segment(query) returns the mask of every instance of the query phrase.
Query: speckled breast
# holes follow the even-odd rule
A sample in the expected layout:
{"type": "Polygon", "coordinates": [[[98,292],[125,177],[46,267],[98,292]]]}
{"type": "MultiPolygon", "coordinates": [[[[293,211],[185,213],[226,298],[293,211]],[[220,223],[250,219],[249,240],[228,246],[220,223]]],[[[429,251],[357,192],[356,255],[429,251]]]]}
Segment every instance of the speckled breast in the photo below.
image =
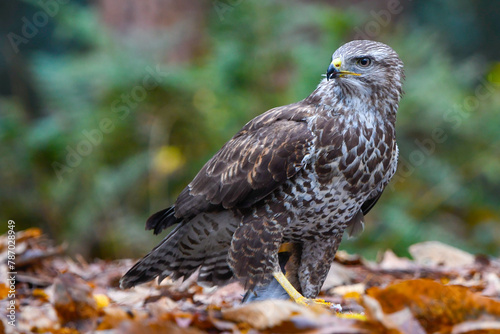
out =
{"type": "Polygon", "coordinates": [[[302,240],[306,237],[317,238],[326,237],[343,231],[351,219],[360,209],[363,203],[375,193],[382,190],[395,172],[397,161],[397,148],[394,138],[393,126],[379,123],[372,127],[367,127],[357,122],[353,124],[336,124],[335,128],[345,128],[344,133],[339,133],[323,131],[319,134],[316,145],[317,149],[309,164],[291,180],[282,186],[285,206],[290,213],[292,217],[284,234],[285,240],[302,240]]]}

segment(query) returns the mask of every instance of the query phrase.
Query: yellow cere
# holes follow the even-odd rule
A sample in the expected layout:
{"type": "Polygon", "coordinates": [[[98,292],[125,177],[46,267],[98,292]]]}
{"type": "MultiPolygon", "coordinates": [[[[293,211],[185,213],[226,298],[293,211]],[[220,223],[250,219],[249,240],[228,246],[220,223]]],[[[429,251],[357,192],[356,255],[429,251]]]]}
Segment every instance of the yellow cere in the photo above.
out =
{"type": "Polygon", "coordinates": [[[336,58],[332,60],[331,64],[338,69],[340,68],[341,64],[341,60],[340,58],[336,58]]]}

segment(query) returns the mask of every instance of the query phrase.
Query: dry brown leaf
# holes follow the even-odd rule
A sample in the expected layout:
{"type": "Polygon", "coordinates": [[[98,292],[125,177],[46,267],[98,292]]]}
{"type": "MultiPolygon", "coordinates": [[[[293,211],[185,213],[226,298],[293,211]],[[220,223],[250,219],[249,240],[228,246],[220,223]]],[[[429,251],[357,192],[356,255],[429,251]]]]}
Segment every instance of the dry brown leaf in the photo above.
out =
{"type": "Polygon", "coordinates": [[[365,305],[365,309],[370,316],[368,321],[359,324],[361,328],[370,329],[370,333],[394,333],[417,334],[425,334],[425,331],[409,309],[408,308],[404,308],[399,311],[389,314],[384,313],[380,304],[377,300],[368,296],[364,296],[363,303],[365,305]]]}
{"type": "Polygon", "coordinates": [[[49,297],[45,291],[46,290],[40,289],[34,289],[32,292],[32,296],[37,299],[44,302],[48,302],[49,301],[49,297]]]}
{"type": "Polygon", "coordinates": [[[383,257],[379,264],[379,268],[386,270],[396,269],[400,270],[407,269],[411,269],[415,268],[415,264],[409,259],[407,258],[399,257],[391,250],[386,250],[384,253],[383,257]]]}
{"type": "Polygon", "coordinates": [[[464,322],[454,326],[450,334],[481,334],[479,333],[500,334],[500,321],[490,321],[484,320],[486,321],[472,321],[464,322]]]}
{"type": "Polygon", "coordinates": [[[101,311],[103,315],[99,324],[97,328],[99,330],[114,329],[120,326],[121,323],[125,321],[140,321],[145,320],[148,316],[147,312],[136,310],[132,311],[120,306],[116,305],[110,305],[101,311]]]}
{"type": "Polygon", "coordinates": [[[59,246],[57,247],[52,247],[49,249],[27,249],[21,254],[17,257],[16,261],[16,265],[18,268],[21,267],[30,266],[36,264],[40,264],[42,260],[63,254],[67,246],[59,246]]]}
{"type": "Polygon", "coordinates": [[[355,276],[354,272],[347,267],[339,263],[333,262],[331,266],[327,276],[322,287],[321,291],[327,291],[338,286],[344,285],[351,284],[355,276]]]}
{"type": "MultiPolygon", "coordinates": [[[[428,261],[432,266],[423,266],[387,252],[380,264],[369,264],[356,255],[338,259],[342,264],[336,264],[330,273],[333,280],[326,282],[324,288],[333,287],[326,295],[327,301],[341,302],[346,312],[339,317],[323,308],[306,308],[287,301],[270,301],[227,308],[241,300],[242,288],[237,283],[209,290],[196,285],[195,277],[185,281],[164,280],[159,286],[152,282],[124,291],[118,288],[119,277],[133,264],[133,260],[109,261],[98,260],[88,263],[82,259],[75,261],[57,254],[52,257],[45,256],[56,253],[50,242],[35,229],[22,234],[22,242],[17,245],[19,253],[27,252],[26,259],[43,259],[43,265],[30,264],[20,268],[17,278],[19,308],[18,327],[13,332],[9,326],[4,327],[8,333],[24,332],[39,332],[61,334],[71,334],[79,332],[106,331],[110,333],[171,333],[178,334],[219,333],[311,333],[319,334],[346,333],[405,333],[419,334],[436,331],[459,334],[478,334],[499,332],[500,306],[493,300],[473,292],[480,291],[493,297],[500,296],[499,284],[500,260],[488,258],[457,268],[440,267],[441,260],[428,261]],[[371,297],[365,295],[365,286],[384,286],[398,279],[407,279],[417,277],[431,277],[444,283],[456,282],[465,287],[446,286],[429,280],[404,281],[382,289],[370,289],[368,293],[371,297]],[[362,311],[361,302],[369,316],[368,322],[352,319],[362,311]],[[332,291],[339,295],[331,296],[332,291]]],[[[0,268],[0,277],[7,278],[4,266],[0,268]]],[[[8,304],[0,298],[0,307],[4,308],[8,304]]],[[[0,283],[0,297],[5,286],[0,283]]],[[[5,237],[0,235],[0,248],[5,237]]]]}
{"type": "Polygon", "coordinates": [[[159,318],[153,319],[145,319],[134,321],[125,321],[121,323],[116,332],[122,334],[167,334],[199,334],[206,333],[196,328],[182,328],[172,321],[159,318]]]}
{"type": "Polygon", "coordinates": [[[48,303],[38,306],[27,305],[22,307],[19,316],[16,329],[22,332],[34,332],[38,331],[42,332],[45,330],[52,330],[60,328],[59,320],[55,311],[52,305],[48,303]]]}
{"type": "Polygon", "coordinates": [[[409,309],[407,308],[389,315],[387,315],[387,319],[391,321],[397,329],[403,333],[412,334],[426,334],[426,331],[422,327],[420,323],[415,318],[409,309]]]}
{"type": "Polygon", "coordinates": [[[154,316],[158,317],[162,315],[163,314],[171,312],[178,310],[179,306],[176,302],[171,299],[167,297],[161,297],[161,298],[154,302],[149,303],[146,305],[146,309],[154,316]]]}
{"type": "Polygon", "coordinates": [[[210,321],[216,329],[222,332],[227,333],[238,333],[238,325],[233,322],[227,320],[223,320],[219,318],[221,317],[214,314],[213,313],[215,312],[209,312],[209,319],[210,321]]]}
{"type": "Polygon", "coordinates": [[[484,279],[486,283],[486,287],[485,288],[482,292],[483,295],[494,297],[500,297],[500,278],[499,274],[491,273],[491,272],[484,275],[484,279]]]}
{"type": "Polygon", "coordinates": [[[233,308],[222,310],[222,315],[224,319],[240,323],[249,324],[254,328],[261,330],[272,328],[281,324],[286,320],[290,320],[294,317],[299,317],[313,321],[317,320],[318,316],[325,313],[332,314],[322,307],[304,307],[290,301],[274,300],[266,300],[268,301],[256,302],[238,306],[233,308]]]}
{"type": "Polygon", "coordinates": [[[141,286],[137,286],[132,289],[122,290],[114,289],[107,291],[107,295],[110,299],[118,304],[122,305],[126,305],[132,307],[141,307],[144,303],[147,298],[158,297],[160,294],[159,290],[153,289],[149,287],[141,286]]]}
{"type": "MultiPolygon", "coordinates": [[[[377,300],[380,304],[384,314],[391,314],[402,310],[407,307],[424,328],[428,332],[435,332],[440,330],[468,320],[478,319],[482,315],[488,314],[494,317],[500,318],[500,302],[491,299],[472,292],[466,288],[461,286],[446,286],[431,280],[423,279],[404,281],[391,285],[384,289],[376,287],[368,289],[367,295],[377,300]]],[[[367,307],[368,314],[374,307],[367,307]]],[[[372,317],[376,319],[378,317],[372,314],[372,317]]]]}
{"type": "Polygon", "coordinates": [[[88,284],[80,278],[70,273],[60,274],[56,279],[54,284],[53,303],[55,309],[63,325],[71,323],[80,328],[80,326],[86,327],[89,325],[81,323],[82,320],[88,320],[95,321],[98,314],[97,304],[92,294],[92,290],[88,284]]]}
{"type": "Polygon", "coordinates": [[[437,241],[429,241],[415,244],[409,247],[409,252],[418,264],[425,265],[442,265],[448,267],[459,267],[471,265],[475,262],[475,257],[468,253],[459,249],[437,241]]]}
{"type": "Polygon", "coordinates": [[[360,295],[364,293],[367,286],[363,283],[358,283],[356,284],[348,285],[344,285],[336,287],[330,290],[330,294],[331,293],[342,296],[351,295],[360,295]]]}
{"type": "Polygon", "coordinates": [[[25,230],[16,232],[16,244],[21,243],[29,239],[36,239],[41,237],[43,233],[41,229],[33,227],[34,228],[29,228],[25,230]]]}
{"type": "Polygon", "coordinates": [[[218,306],[220,307],[226,305],[228,306],[236,303],[239,304],[243,295],[244,295],[245,291],[240,283],[235,282],[224,286],[219,287],[213,291],[207,293],[206,290],[203,290],[204,293],[195,294],[192,301],[202,303],[206,305],[218,306]]]}
{"type": "Polygon", "coordinates": [[[321,328],[316,329],[310,332],[312,334],[374,334],[375,332],[370,328],[361,328],[359,325],[359,321],[352,320],[339,318],[334,316],[328,318],[322,319],[321,328]]]}
{"type": "Polygon", "coordinates": [[[7,287],[7,285],[3,283],[0,283],[0,299],[6,299],[9,293],[9,287],[7,287]]]}
{"type": "Polygon", "coordinates": [[[360,255],[356,254],[350,254],[343,250],[339,250],[336,254],[335,257],[335,261],[339,262],[340,264],[347,265],[357,265],[362,264],[363,260],[360,255]]]}

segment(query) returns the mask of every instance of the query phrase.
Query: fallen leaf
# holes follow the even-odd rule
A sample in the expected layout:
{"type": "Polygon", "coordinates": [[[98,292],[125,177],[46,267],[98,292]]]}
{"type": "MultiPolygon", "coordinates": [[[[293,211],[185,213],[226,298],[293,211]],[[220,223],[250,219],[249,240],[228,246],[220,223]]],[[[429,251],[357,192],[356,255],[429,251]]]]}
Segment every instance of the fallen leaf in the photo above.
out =
{"type": "Polygon", "coordinates": [[[158,317],[164,314],[172,312],[178,310],[178,306],[179,307],[177,303],[171,299],[167,297],[161,297],[161,298],[154,302],[149,303],[146,305],[146,309],[151,312],[152,315],[158,317]]]}
{"type": "MultiPolygon", "coordinates": [[[[414,261],[397,257],[393,252],[386,252],[381,263],[371,263],[356,256],[340,254],[323,289],[322,297],[333,303],[342,303],[343,313],[336,314],[321,307],[303,307],[287,301],[270,301],[239,306],[243,292],[241,285],[235,283],[223,287],[203,288],[196,283],[196,275],[184,280],[173,281],[167,278],[159,285],[153,281],[128,290],[119,289],[119,278],[136,262],[130,259],[114,261],[96,260],[89,262],[76,256],[76,260],[56,254],[46,257],[55,249],[50,241],[34,229],[23,234],[23,242],[16,244],[19,254],[26,252],[26,266],[19,268],[16,278],[16,300],[18,323],[16,328],[8,326],[5,317],[0,324],[0,333],[50,333],[54,334],[99,333],[163,333],[186,334],[211,333],[286,333],[317,334],[350,333],[391,334],[401,333],[422,334],[426,332],[465,334],[499,333],[499,302],[485,296],[500,297],[499,283],[500,259],[476,256],[474,263],[452,268],[438,265],[445,263],[440,260],[429,261],[423,266],[414,261]],[[401,281],[391,285],[396,280],[414,279],[420,277],[430,278],[434,280],[401,281]],[[366,287],[387,286],[388,288],[370,289],[367,296],[366,287]],[[451,282],[463,287],[450,286],[451,282]],[[41,263],[31,259],[44,259],[41,263]]],[[[0,266],[0,277],[7,281],[6,266],[0,266]]],[[[6,309],[10,300],[0,298],[0,308],[6,309]]],[[[7,238],[0,235],[0,245],[7,238]]],[[[5,288],[0,282],[0,296],[5,288]]]]}
{"type": "Polygon", "coordinates": [[[49,329],[59,329],[60,327],[59,320],[54,308],[51,304],[47,303],[40,306],[33,306],[29,305],[23,306],[18,318],[17,325],[17,330],[22,333],[25,332],[43,332],[49,329]]]}
{"type": "Polygon", "coordinates": [[[146,298],[153,297],[157,297],[161,294],[158,290],[143,286],[137,286],[132,289],[126,290],[119,290],[115,289],[107,291],[107,295],[110,299],[118,304],[137,307],[141,307],[145,302],[146,298]]]}
{"type": "MultiPolygon", "coordinates": [[[[464,321],[477,319],[481,316],[487,314],[500,319],[500,302],[494,300],[470,291],[466,288],[461,286],[446,286],[431,280],[421,279],[403,281],[389,286],[383,289],[376,287],[371,288],[367,290],[367,295],[377,300],[381,306],[383,314],[392,314],[402,310],[407,307],[414,316],[417,319],[427,332],[437,332],[443,328],[447,328],[464,321]]],[[[373,318],[380,320],[380,315],[373,314],[373,305],[368,305],[367,310],[373,318]]]]}
{"type": "Polygon", "coordinates": [[[121,323],[132,320],[137,321],[141,321],[147,318],[148,316],[146,312],[136,311],[127,310],[126,308],[115,305],[110,305],[102,310],[103,314],[102,318],[97,328],[99,330],[115,329],[119,327],[121,323]]]}
{"type": "Polygon", "coordinates": [[[365,292],[366,286],[364,283],[358,283],[356,284],[348,285],[344,285],[336,287],[330,290],[329,292],[335,294],[342,296],[350,295],[354,295],[354,296],[363,294],[365,292]]]}
{"type": "Polygon", "coordinates": [[[320,307],[316,308],[312,307],[304,307],[290,301],[274,300],[266,300],[266,301],[250,303],[227,309],[222,310],[222,315],[224,319],[240,323],[249,324],[254,328],[261,330],[268,329],[279,325],[287,320],[291,321],[295,317],[301,317],[313,321],[317,320],[319,314],[331,313],[320,307]]]}
{"type": "Polygon", "coordinates": [[[2,283],[0,283],[0,299],[6,299],[9,293],[9,288],[6,284],[2,283]]]}
{"type": "Polygon", "coordinates": [[[347,265],[357,265],[362,264],[363,260],[360,255],[356,254],[350,254],[343,250],[338,250],[335,256],[335,261],[339,262],[340,264],[347,265]]]}
{"type": "MultiPolygon", "coordinates": [[[[42,230],[36,227],[32,227],[22,231],[17,231],[16,234],[16,254],[20,253],[19,245],[25,242],[26,240],[31,239],[35,239],[39,238],[42,234],[42,230]]],[[[7,247],[9,243],[8,233],[6,233],[0,236],[0,252],[7,251],[7,247]]]]}
{"type": "Polygon", "coordinates": [[[204,290],[204,293],[195,294],[192,301],[202,303],[206,305],[218,306],[231,305],[236,303],[239,304],[243,295],[244,295],[245,291],[240,283],[235,282],[224,286],[219,287],[216,289],[207,293],[207,289],[204,290]]]}
{"type": "Polygon", "coordinates": [[[450,334],[467,334],[478,333],[476,334],[483,333],[500,333],[500,321],[490,321],[484,320],[486,321],[472,321],[464,322],[454,326],[450,334]]]}
{"type": "Polygon", "coordinates": [[[29,239],[35,239],[39,238],[43,235],[42,230],[38,228],[33,227],[25,230],[20,231],[16,232],[16,243],[21,243],[29,239]]]}
{"type": "Polygon", "coordinates": [[[384,313],[380,304],[377,300],[368,296],[364,296],[363,303],[370,319],[365,323],[361,323],[360,327],[369,329],[374,326],[373,333],[387,333],[385,332],[394,333],[417,334],[425,334],[425,331],[409,309],[405,307],[399,311],[388,314],[384,313]]]}
{"type": "Polygon", "coordinates": [[[49,300],[49,297],[45,291],[46,290],[40,289],[34,289],[32,293],[32,295],[33,297],[43,301],[46,302],[50,301],[49,300]]]}
{"type": "Polygon", "coordinates": [[[448,267],[458,267],[472,265],[475,260],[474,256],[464,251],[437,241],[429,241],[415,244],[409,247],[409,252],[418,264],[425,265],[442,265],[448,267]]]}
{"type": "Polygon", "coordinates": [[[386,316],[387,321],[391,323],[395,327],[391,327],[398,329],[401,333],[421,334],[425,334],[426,332],[421,325],[415,318],[411,312],[408,308],[404,308],[403,310],[390,314],[386,316]]]}
{"type": "Polygon", "coordinates": [[[145,334],[143,333],[152,334],[201,334],[205,332],[195,328],[181,328],[171,321],[160,318],[154,319],[143,319],[139,321],[123,321],[117,329],[117,333],[124,334],[145,334]]]}
{"type": "Polygon", "coordinates": [[[484,279],[486,282],[486,286],[482,292],[483,295],[494,297],[500,297],[500,278],[498,274],[492,273],[490,272],[485,275],[484,279]]]}
{"type": "Polygon", "coordinates": [[[323,284],[321,291],[328,291],[333,288],[338,286],[352,284],[355,275],[353,271],[347,267],[339,263],[333,262],[331,266],[327,276],[323,284]]]}
{"type": "Polygon", "coordinates": [[[386,250],[384,253],[383,257],[379,264],[379,268],[386,270],[396,269],[400,270],[407,269],[411,269],[415,268],[415,264],[409,259],[407,258],[399,257],[391,250],[386,250]]]}
{"type": "Polygon", "coordinates": [[[21,254],[16,258],[16,265],[18,268],[23,267],[30,266],[34,264],[41,264],[42,260],[63,254],[67,246],[60,246],[47,249],[27,249],[21,254]]]}
{"type": "Polygon", "coordinates": [[[480,274],[476,273],[477,274],[472,275],[472,277],[468,277],[466,278],[462,276],[458,276],[457,278],[450,280],[448,280],[448,282],[442,280],[441,283],[448,285],[459,285],[467,287],[472,290],[475,291],[479,291],[483,290],[485,284],[480,274]]]}
{"type": "Polygon", "coordinates": [[[80,278],[73,274],[67,273],[59,275],[54,284],[53,305],[63,325],[64,326],[81,329],[89,327],[91,322],[94,322],[98,314],[97,304],[92,295],[92,290],[88,284],[80,278]]]}

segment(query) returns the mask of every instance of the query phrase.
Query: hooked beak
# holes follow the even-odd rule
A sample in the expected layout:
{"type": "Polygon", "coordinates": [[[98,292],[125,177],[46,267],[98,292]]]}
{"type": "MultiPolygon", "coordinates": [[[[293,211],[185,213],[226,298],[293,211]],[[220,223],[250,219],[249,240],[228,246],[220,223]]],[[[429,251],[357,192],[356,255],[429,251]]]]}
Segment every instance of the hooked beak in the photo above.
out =
{"type": "Polygon", "coordinates": [[[341,68],[342,63],[340,58],[335,58],[330,64],[327,70],[326,76],[327,80],[329,80],[335,78],[342,77],[345,75],[352,75],[359,76],[360,74],[348,71],[342,71],[341,68]]]}

